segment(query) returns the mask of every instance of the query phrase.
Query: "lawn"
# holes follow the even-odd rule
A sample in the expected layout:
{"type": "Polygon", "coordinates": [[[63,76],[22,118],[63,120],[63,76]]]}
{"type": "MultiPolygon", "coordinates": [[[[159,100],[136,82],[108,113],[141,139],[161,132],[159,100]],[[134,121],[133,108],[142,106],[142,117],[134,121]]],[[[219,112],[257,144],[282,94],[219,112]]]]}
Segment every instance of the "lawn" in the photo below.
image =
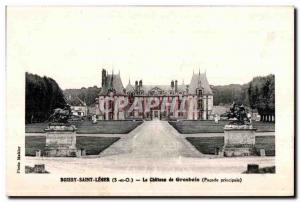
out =
{"type": "Polygon", "coordinates": [[[35,156],[35,151],[40,150],[43,152],[46,144],[46,137],[44,136],[26,136],[25,139],[25,156],[35,156]]]}
{"type": "Polygon", "coordinates": [[[127,134],[138,126],[144,122],[142,121],[138,121],[118,120],[120,121],[114,120],[116,121],[99,121],[95,124],[92,123],[88,121],[80,122],[77,124],[78,130],[77,129],[77,134],[127,134]]]}
{"type": "Polygon", "coordinates": [[[25,127],[25,132],[28,133],[42,133],[46,132],[44,130],[46,127],[47,129],[48,123],[34,123],[32,124],[26,124],[25,127]]]}
{"type": "Polygon", "coordinates": [[[258,153],[260,149],[265,149],[266,156],[275,156],[275,136],[256,136],[256,142],[255,146],[258,153]]]}
{"type": "Polygon", "coordinates": [[[76,139],[77,142],[76,143],[77,148],[85,149],[86,151],[86,155],[97,155],[101,152],[107,148],[115,142],[121,138],[117,137],[91,137],[81,136],[77,136],[76,139]]]}
{"type": "Polygon", "coordinates": [[[199,151],[204,154],[215,154],[215,150],[218,148],[220,149],[223,147],[224,143],[224,137],[187,137],[186,139],[199,151]]]}
{"type": "MultiPolygon", "coordinates": [[[[95,124],[94,125],[91,121],[87,121],[75,122],[74,125],[78,128],[77,130],[77,134],[127,134],[138,126],[143,123],[143,121],[121,120],[114,120],[110,121],[99,121],[95,124]]],[[[35,123],[33,124],[26,124],[25,127],[25,132],[28,133],[45,133],[44,129],[48,126],[48,123],[35,123]]]]}
{"type": "MultiPolygon", "coordinates": [[[[186,139],[199,151],[204,154],[215,154],[217,148],[221,149],[224,145],[224,137],[187,137],[186,139]]],[[[255,145],[256,151],[259,155],[259,150],[261,149],[265,149],[266,156],[275,156],[275,137],[273,136],[256,136],[255,139],[256,144],[255,145]]]]}
{"type": "MultiPolygon", "coordinates": [[[[215,123],[214,121],[208,120],[182,120],[180,121],[169,121],[169,124],[173,126],[179,133],[184,134],[206,133],[223,133],[224,131],[224,126],[230,122],[228,121],[219,121],[219,123],[215,123]]],[[[257,128],[257,132],[274,132],[275,130],[275,123],[261,122],[253,122],[253,127],[257,128]]]]}
{"type": "MultiPolygon", "coordinates": [[[[86,155],[96,155],[98,154],[107,148],[112,144],[121,138],[115,137],[95,137],[77,136],[76,139],[76,145],[79,150],[81,148],[86,150],[86,155]]],[[[41,150],[43,154],[46,142],[46,137],[44,136],[26,136],[25,139],[25,155],[28,156],[35,156],[35,151],[37,150],[41,150]]]]}

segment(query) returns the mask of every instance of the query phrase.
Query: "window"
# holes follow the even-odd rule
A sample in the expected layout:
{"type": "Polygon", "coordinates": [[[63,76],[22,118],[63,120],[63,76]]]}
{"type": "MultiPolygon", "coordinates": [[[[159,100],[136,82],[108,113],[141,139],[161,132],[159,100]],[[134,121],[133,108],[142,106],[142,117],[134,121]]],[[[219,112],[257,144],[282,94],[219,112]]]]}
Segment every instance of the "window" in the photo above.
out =
{"type": "Polygon", "coordinates": [[[197,89],[196,92],[197,96],[202,97],[203,95],[203,91],[201,89],[197,89]]]}
{"type": "Polygon", "coordinates": [[[203,109],[203,103],[202,99],[199,99],[198,102],[198,109],[201,110],[203,109]]]}

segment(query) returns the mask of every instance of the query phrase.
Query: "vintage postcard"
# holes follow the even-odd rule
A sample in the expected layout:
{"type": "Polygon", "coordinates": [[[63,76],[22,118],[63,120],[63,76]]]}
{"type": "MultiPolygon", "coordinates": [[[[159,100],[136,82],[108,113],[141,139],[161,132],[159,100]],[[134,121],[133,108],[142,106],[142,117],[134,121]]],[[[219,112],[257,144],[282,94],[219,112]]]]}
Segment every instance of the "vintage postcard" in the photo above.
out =
{"type": "Polygon", "coordinates": [[[244,7],[158,6],[7,6],[6,11],[6,84],[7,88],[6,133],[6,187],[8,196],[207,196],[294,196],[294,10],[293,6],[244,7]]]}

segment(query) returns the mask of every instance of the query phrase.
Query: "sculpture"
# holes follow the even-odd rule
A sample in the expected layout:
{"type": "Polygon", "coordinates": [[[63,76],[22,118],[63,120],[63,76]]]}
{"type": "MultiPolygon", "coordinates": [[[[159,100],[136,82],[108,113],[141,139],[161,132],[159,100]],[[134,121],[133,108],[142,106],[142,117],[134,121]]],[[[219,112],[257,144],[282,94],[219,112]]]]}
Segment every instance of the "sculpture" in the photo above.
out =
{"type": "Polygon", "coordinates": [[[48,120],[52,122],[53,123],[68,123],[68,119],[70,118],[72,113],[71,112],[71,108],[69,104],[67,104],[63,109],[59,108],[54,109],[54,113],[50,116],[48,120]]]}
{"type": "Polygon", "coordinates": [[[256,128],[253,128],[250,120],[247,115],[246,109],[243,104],[239,106],[235,103],[233,103],[228,114],[228,118],[232,121],[224,126],[224,145],[220,155],[227,156],[247,156],[256,154],[255,145],[255,134],[256,128]]]}
{"type": "Polygon", "coordinates": [[[76,130],[77,130],[76,126],[68,122],[72,114],[70,105],[66,104],[62,110],[62,108],[58,108],[54,109],[54,113],[48,118],[50,122],[45,130],[46,132],[46,143],[44,151],[44,156],[53,157],[72,157],[81,155],[81,150],[76,148],[76,130]]]}
{"type": "Polygon", "coordinates": [[[250,123],[250,121],[248,117],[247,116],[246,110],[243,104],[239,106],[234,102],[233,102],[232,106],[228,115],[228,119],[231,120],[233,120],[228,124],[235,125],[249,125],[250,123]]]}

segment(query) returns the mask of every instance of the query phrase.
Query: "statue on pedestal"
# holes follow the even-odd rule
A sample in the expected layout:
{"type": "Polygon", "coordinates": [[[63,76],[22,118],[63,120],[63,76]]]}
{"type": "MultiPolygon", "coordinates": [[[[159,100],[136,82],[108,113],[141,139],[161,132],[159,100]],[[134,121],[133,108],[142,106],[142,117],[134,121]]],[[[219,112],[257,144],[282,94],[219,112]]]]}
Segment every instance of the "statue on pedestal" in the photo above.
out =
{"type": "Polygon", "coordinates": [[[76,126],[71,124],[68,120],[69,120],[72,114],[70,105],[67,104],[63,109],[59,108],[55,109],[53,114],[49,118],[50,123],[46,129],[44,129],[46,132],[46,144],[45,149],[44,156],[53,157],[73,157],[81,155],[80,151],[76,146],[76,130],[77,130],[76,126]]]}
{"type": "Polygon", "coordinates": [[[228,119],[231,120],[230,125],[249,125],[250,123],[250,121],[247,115],[246,109],[245,108],[243,104],[239,106],[234,102],[233,101],[232,107],[231,105],[230,111],[228,115],[228,119]]]}
{"type": "Polygon", "coordinates": [[[227,125],[224,126],[224,144],[222,152],[221,152],[223,156],[244,156],[255,155],[255,133],[256,129],[252,125],[250,120],[247,115],[246,109],[243,104],[239,106],[234,102],[231,107],[229,112],[228,117],[230,121],[227,125]]]}
{"type": "Polygon", "coordinates": [[[54,113],[50,116],[48,120],[52,122],[53,123],[66,123],[64,124],[68,123],[68,119],[70,118],[72,114],[70,105],[68,104],[67,103],[63,109],[59,108],[54,109],[54,113]]]}

